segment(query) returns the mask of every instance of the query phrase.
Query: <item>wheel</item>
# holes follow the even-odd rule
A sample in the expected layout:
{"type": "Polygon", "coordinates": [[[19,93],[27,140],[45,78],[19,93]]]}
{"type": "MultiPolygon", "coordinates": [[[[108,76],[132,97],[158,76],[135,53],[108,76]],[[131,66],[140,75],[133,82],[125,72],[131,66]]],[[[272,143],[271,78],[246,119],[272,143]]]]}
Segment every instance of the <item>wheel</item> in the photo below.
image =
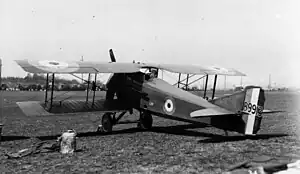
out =
{"type": "Polygon", "coordinates": [[[111,113],[105,113],[102,118],[102,132],[107,133],[113,132],[112,131],[113,123],[111,122],[113,122],[111,117],[111,113]]]}
{"type": "Polygon", "coordinates": [[[149,112],[141,111],[140,114],[140,119],[138,125],[139,128],[146,130],[151,129],[152,127],[153,120],[152,116],[149,112]]]}

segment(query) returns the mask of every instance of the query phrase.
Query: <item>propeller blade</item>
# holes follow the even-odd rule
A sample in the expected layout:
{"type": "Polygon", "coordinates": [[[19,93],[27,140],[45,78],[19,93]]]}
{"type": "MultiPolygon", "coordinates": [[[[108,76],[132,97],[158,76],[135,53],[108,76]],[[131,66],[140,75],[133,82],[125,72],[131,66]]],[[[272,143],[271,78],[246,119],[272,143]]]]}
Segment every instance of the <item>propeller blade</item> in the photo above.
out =
{"type": "Polygon", "coordinates": [[[116,62],[116,60],[113,52],[111,48],[109,51],[110,57],[112,62],[116,62]]]}

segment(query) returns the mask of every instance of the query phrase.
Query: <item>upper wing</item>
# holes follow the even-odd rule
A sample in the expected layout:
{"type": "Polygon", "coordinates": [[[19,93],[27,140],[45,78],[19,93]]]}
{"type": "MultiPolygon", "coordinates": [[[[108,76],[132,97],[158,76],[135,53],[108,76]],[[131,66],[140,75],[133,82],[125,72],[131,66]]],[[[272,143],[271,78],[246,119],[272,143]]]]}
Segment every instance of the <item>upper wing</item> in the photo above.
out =
{"type": "Polygon", "coordinates": [[[168,71],[177,73],[190,74],[194,74],[213,75],[218,75],[237,76],[245,76],[247,75],[243,73],[231,68],[225,68],[217,66],[208,66],[192,65],[164,64],[144,63],[143,62],[140,66],[144,68],[155,68],[162,69],[168,71]]]}
{"type": "Polygon", "coordinates": [[[171,72],[187,74],[194,74],[213,75],[217,74],[217,75],[240,76],[245,76],[245,74],[233,69],[223,68],[215,66],[210,66],[188,65],[164,64],[144,63],[140,64],[134,63],[129,63],[107,62],[101,62],[83,61],[85,62],[77,61],[66,61],[44,60],[16,60],[16,63],[23,68],[26,72],[33,73],[125,73],[138,72],[142,68],[156,68],[169,71],[171,72]]]}
{"type": "Polygon", "coordinates": [[[121,63],[111,62],[113,63],[105,62],[95,62],[87,61],[83,62],[69,61],[39,60],[41,61],[35,60],[15,60],[17,64],[23,68],[26,72],[33,73],[126,73],[137,72],[141,69],[136,64],[130,63],[121,63]]]}

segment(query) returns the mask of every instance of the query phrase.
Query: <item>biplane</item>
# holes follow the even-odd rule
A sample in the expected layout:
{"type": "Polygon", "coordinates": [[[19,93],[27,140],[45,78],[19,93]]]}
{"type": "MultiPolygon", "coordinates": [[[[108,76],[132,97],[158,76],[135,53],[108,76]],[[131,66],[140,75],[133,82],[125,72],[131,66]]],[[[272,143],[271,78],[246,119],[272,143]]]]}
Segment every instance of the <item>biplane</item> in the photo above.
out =
{"type": "Polygon", "coordinates": [[[250,86],[241,91],[228,95],[216,98],[215,97],[216,84],[218,75],[235,76],[245,76],[245,74],[233,69],[223,68],[215,66],[183,65],[146,63],[123,63],[117,62],[112,50],[110,48],[109,53],[111,60],[110,62],[75,61],[71,62],[48,60],[16,60],[16,62],[25,72],[43,74],[47,74],[45,101],[33,101],[17,102],[18,105],[26,115],[49,115],[66,113],[85,112],[105,112],[101,119],[102,131],[108,133],[112,131],[113,126],[121,122],[120,119],[127,113],[132,114],[134,109],[139,112],[138,127],[147,130],[152,128],[153,120],[152,115],[175,120],[194,123],[203,123],[227,131],[233,131],[247,135],[255,135],[260,128],[263,113],[267,112],[264,108],[265,98],[264,91],[261,87],[255,86],[250,86]],[[87,84],[92,84],[93,96],[93,101],[83,100],[65,100],[57,101],[53,99],[54,86],[55,80],[55,74],[83,74],[95,74],[95,81],[91,82],[89,77],[87,84]],[[99,99],[95,99],[96,77],[98,73],[112,73],[106,84],[106,91],[105,98],[99,99]],[[203,96],[199,96],[187,91],[188,86],[194,82],[189,82],[189,78],[196,75],[202,76],[196,80],[204,78],[206,79],[205,87],[203,96]],[[167,71],[179,74],[177,84],[171,84],[158,77],[158,71],[167,71]],[[211,74],[214,78],[212,97],[208,99],[207,90],[208,78],[211,74]],[[49,79],[52,75],[52,80],[49,86],[49,79]],[[50,100],[48,94],[49,89],[51,91],[50,100]],[[179,88],[183,83],[186,88],[179,88]],[[141,70],[148,70],[149,72],[144,72],[141,70]],[[181,77],[186,74],[186,78],[181,77]]]}

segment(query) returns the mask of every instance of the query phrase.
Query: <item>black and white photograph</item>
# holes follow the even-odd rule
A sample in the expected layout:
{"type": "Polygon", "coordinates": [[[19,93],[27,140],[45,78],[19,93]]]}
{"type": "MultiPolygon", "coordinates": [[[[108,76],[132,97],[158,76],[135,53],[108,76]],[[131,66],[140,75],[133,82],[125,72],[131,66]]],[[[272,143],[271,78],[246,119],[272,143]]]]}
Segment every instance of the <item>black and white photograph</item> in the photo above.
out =
{"type": "Polygon", "coordinates": [[[175,173],[198,174],[300,174],[300,9],[300,1],[296,0],[121,0],[51,0],[0,0],[0,173],[49,173],[92,174],[96,173],[171,174],[175,173]]]}

